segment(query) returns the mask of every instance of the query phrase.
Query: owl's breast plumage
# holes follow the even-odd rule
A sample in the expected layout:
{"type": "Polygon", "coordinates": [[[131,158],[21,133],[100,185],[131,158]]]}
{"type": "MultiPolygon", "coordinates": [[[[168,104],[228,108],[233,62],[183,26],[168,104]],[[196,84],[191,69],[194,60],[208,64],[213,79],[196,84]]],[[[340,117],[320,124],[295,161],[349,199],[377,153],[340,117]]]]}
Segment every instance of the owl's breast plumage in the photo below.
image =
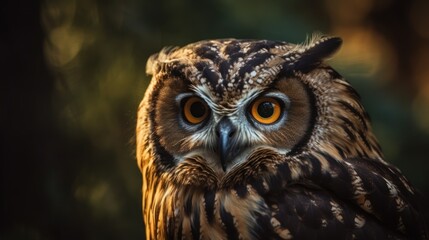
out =
{"type": "Polygon", "coordinates": [[[262,149],[259,155],[266,154],[266,160],[251,163],[247,162],[242,168],[233,170],[221,179],[217,179],[214,175],[203,177],[204,167],[196,162],[189,163],[187,172],[178,173],[190,177],[185,179],[175,179],[167,174],[160,176],[148,169],[146,173],[154,175],[146,176],[147,181],[144,185],[146,189],[153,188],[144,197],[145,222],[150,225],[152,238],[187,239],[323,239],[339,236],[352,239],[403,239],[402,233],[395,231],[391,231],[391,227],[397,227],[400,222],[392,221],[390,226],[382,225],[378,222],[390,219],[399,219],[409,216],[410,211],[414,211],[393,188],[389,191],[386,186],[396,186],[393,182],[379,176],[369,175],[333,159],[326,159],[331,166],[332,172],[324,172],[323,167],[313,156],[301,156],[301,158],[290,158],[262,149]],[[378,205],[383,203],[396,207],[387,212],[383,209],[373,209],[371,205],[378,205]],[[368,183],[377,184],[371,189],[365,188],[368,183]],[[350,178],[351,182],[344,182],[350,178]],[[167,182],[164,178],[169,178],[167,182]]]}

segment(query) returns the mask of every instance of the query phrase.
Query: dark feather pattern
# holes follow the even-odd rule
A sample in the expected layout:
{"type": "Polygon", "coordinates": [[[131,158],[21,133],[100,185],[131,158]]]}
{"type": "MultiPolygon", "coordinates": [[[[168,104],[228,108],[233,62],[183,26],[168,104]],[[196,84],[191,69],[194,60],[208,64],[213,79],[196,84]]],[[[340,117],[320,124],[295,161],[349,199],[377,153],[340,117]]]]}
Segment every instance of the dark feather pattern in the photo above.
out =
{"type": "Polygon", "coordinates": [[[167,48],[149,59],[146,71],[154,77],[139,108],[137,128],[137,160],[143,176],[143,212],[147,239],[428,239],[428,229],[421,212],[418,193],[398,169],[385,161],[378,143],[372,132],[368,115],[360,102],[360,96],[338,73],[323,62],[339,48],[342,39],[318,36],[301,45],[275,41],[230,39],[202,41],[180,48],[167,48]],[[248,125],[251,104],[256,98],[273,96],[287,98],[290,103],[285,119],[270,125],[248,125]],[[210,118],[201,126],[184,128],[178,119],[183,118],[183,105],[177,104],[179,94],[196,96],[208,105],[210,118]],[[219,138],[216,127],[222,118],[230,118],[231,124],[235,124],[237,131],[230,135],[239,151],[223,171],[216,143],[219,138]]]}

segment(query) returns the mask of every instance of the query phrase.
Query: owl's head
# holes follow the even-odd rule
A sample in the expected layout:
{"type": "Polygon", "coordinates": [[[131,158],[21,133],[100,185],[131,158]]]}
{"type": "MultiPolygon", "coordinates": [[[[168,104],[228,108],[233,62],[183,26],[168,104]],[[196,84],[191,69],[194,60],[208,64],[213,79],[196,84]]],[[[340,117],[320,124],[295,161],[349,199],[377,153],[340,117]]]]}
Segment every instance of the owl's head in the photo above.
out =
{"type": "Polygon", "coordinates": [[[305,43],[297,45],[284,42],[260,40],[238,40],[232,39],[203,41],[188,45],[182,48],[166,48],[150,58],[147,64],[147,72],[153,76],[151,83],[140,106],[137,142],[140,167],[151,165],[161,172],[167,172],[187,164],[199,165],[193,171],[208,171],[221,178],[237,167],[249,161],[263,161],[263,156],[256,156],[255,152],[264,150],[283,155],[296,155],[306,151],[317,151],[323,148],[336,154],[349,156],[365,154],[366,144],[376,145],[376,141],[368,131],[366,116],[355,91],[332,69],[322,62],[341,46],[341,39],[333,37],[314,37],[305,43]],[[344,138],[360,143],[351,148],[344,138]],[[340,123],[346,127],[339,127],[340,123]]]}

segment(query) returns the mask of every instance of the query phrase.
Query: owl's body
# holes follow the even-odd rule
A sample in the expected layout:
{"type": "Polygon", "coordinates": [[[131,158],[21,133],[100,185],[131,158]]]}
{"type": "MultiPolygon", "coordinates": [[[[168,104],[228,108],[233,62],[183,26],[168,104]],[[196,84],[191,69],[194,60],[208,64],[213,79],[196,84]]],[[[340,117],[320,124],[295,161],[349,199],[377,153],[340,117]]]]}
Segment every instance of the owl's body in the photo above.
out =
{"type": "Polygon", "coordinates": [[[334,53],[341,43],[339,38],[315,37],[306,44],[298,45],[283,42],[228,39],[198,42],[181,48],[165,49],[148,61],[147,71],[154,77],[139,108],[137,130],[137,160],[143,176],[143,210],[147,239],[383,239],[427,239],[427,229],[421,215],[415,190],[397,169],[384,161],[380,148],[372,132],[368,118],[355,91],[338,73],[323,63],[324,59],[334,53]]]}

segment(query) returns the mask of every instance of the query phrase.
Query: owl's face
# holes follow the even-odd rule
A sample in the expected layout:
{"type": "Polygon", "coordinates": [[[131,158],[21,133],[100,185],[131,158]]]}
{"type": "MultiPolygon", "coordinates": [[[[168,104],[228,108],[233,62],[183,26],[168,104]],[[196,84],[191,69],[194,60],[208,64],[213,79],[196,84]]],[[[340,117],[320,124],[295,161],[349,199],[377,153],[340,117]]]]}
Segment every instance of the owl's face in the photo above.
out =
{"type": "MultiPolygon", "coordinates": [[[[270,84],[257,83],[241,94],[235,95],[224,88],[219,92],[211,89],[209,85],[198,81],[193,83],[179,77],[172,77],[164,80],[163,87],[155,104],[159,107],[154,108],[156,126],[155,134],[159,136],[160,143],[174,158],[176,162],[198,155],[203,157],[212,168],[218,172],[227,171],[236,165],[246,160],[248,155],[257,147],[261,146],[273,148],[279,152],[286,153],[292,150],[303,137],[309,128],[311,116],[311,101],[306,87],[296,78],[279,77],[270,84]]],[[[236,84],[248,85],[242,78],[236,84]]]]}
{"type": "Polygon", "coordinates": [[[312,70],[323,67],[320,63],[322,59],[332,54],[342,42],[337,38],[315,38],[306,45],[296,45],[282,42],[239,40],[219,40],[198,42],[179,49],[175,48],[165,49],[148,61],[147,70],[154,78],[142,104],[150,117],[145,120],[151,139],[147,140],[155,151],[154,155],[163,160],[156,162],[159,168],[166,169],[176,166],[186,159],[201,157],[205,164],[220,176],[224,175],[234,167],[246,161],[253,152],[261,148],[271,149],[280,154],[296,152],[306,145],[313,132],[317,115],[317,110],[314,86],[308,83],[308,79],[325,77],[327,70],[316,72],[312,70]],[[310,74],[305,77],[300,73],[313,72],[314,77],[310,74]]]}

